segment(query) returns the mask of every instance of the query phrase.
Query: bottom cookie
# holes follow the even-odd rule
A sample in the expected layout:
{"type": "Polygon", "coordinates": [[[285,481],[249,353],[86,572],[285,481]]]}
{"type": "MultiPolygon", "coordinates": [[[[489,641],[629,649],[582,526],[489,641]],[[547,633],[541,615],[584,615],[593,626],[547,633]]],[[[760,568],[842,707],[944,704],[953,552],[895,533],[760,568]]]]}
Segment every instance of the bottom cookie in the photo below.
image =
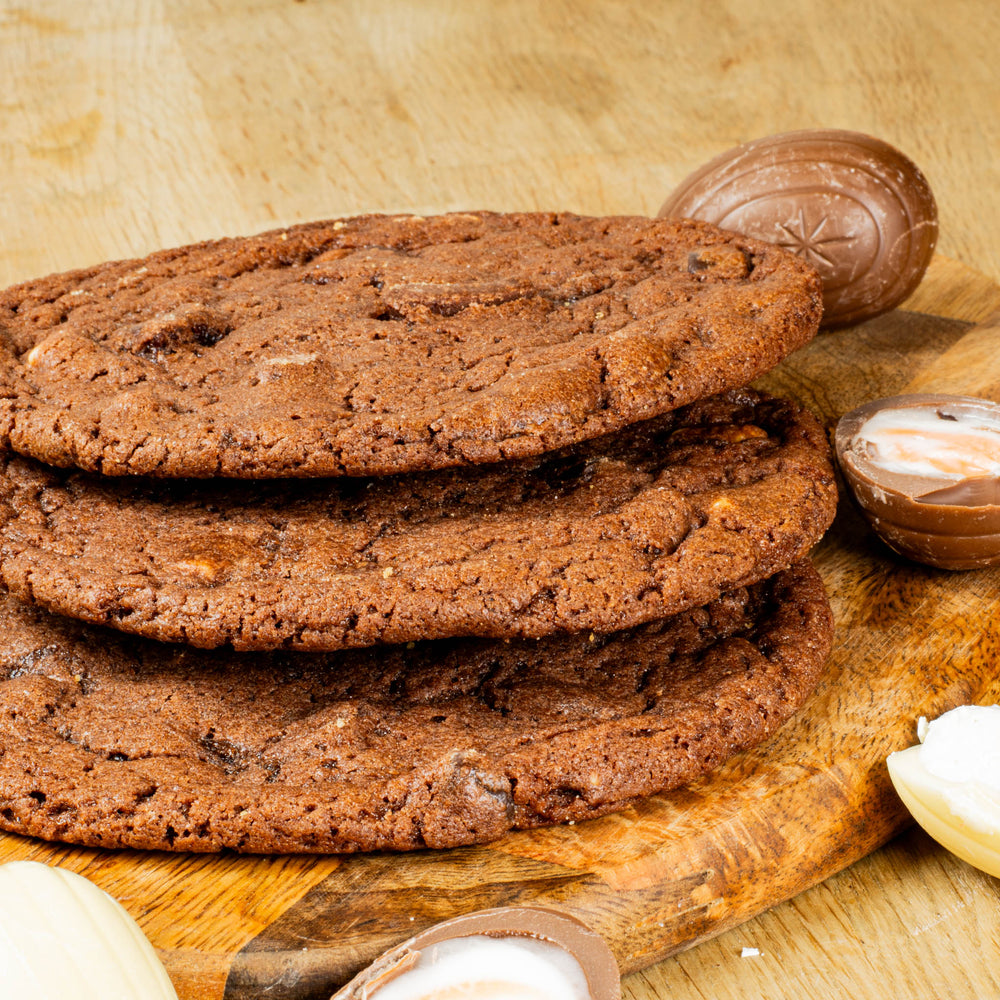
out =
{"type": "Polygon", "coordinates": [[[832,643],[832,618],[820,577],[804,562],[766,582],[730,593],[705,607],[620,633],[567,635],[539,640],[444,640],[328,654],[212,652],[158,644],[56,617],[3,596],[0,606],[0,829],[85,845],[194,851],[331,852],[441,848],[494,840],[508,831],[599,816],[688,781],[767,737],[800,706],[814,687],[832,643]]]}

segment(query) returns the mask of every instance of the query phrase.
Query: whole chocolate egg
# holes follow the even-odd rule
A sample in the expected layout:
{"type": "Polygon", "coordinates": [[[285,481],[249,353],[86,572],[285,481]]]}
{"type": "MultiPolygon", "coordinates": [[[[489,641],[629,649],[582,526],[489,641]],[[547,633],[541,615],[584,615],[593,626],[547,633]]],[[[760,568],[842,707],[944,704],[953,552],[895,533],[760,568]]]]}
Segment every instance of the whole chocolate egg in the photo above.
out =
{"type": "Polygon", "coordinates": [[[854,324],[894,308],[917,287],[931,259],[938,234],[937,207],[926,178],[911,160],[886,142],[861,133],[839,130],[803,130],[770,136],[727,150],[684,180],[660,209],[659,216],[696,218],[785,247],[816,267],[824,286],[824,328],[854,324]]]}

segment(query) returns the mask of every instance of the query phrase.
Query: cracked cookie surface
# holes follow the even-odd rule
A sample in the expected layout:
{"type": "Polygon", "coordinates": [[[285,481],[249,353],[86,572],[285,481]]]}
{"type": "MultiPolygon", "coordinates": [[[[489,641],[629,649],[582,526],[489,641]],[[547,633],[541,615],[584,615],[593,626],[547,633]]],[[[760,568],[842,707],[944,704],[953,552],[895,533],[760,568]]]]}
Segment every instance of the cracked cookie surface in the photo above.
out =
{"type": "Polygon", "coordinates": [[[535,214],[466,213],[431,217],[369,216],[303,225],[248,238],[210,242],[31,281],[0,292],[0,441],[45,462],[113,475],[251,478],[381,474],[524,458],[609,432],[716,392],[746,384],[816,334],[822,305],[819,279],[812,269],[781,249],[689,220],[535,214]]]}
{"type": "Polygon", "coordinates": [[[618,633],[569,635],[535,641],[450,640],[327,654],[237,653],[170,647],[52,616],[4,595],[0,605],[0,829],[86,845],[194,851],[333,852],[448,847],[497,839],[509,830],[591,818],[680,785],[766,738],[801,705],[815,686],[832,641],[832,621],[822,582],[812,566],[804,562],[766,582],[733,591],[705,607],[618,633]]]}
{"type": "Polygon", "coordinates": [[[254,482],[114,479],[55,469],[15,456],[0,465],[0,579],[17,596],[61,613],[155,638],[206,647],[325,650],[450,636],[535,637],[560,631],[620,629],[705,603],[725,589],[761,580],[803,558],[831,523],[836,509],[836,489],[824,431],[810,414],[790,401],[736,389],[602,438],[521,462],[384,477],[254,482]]]}

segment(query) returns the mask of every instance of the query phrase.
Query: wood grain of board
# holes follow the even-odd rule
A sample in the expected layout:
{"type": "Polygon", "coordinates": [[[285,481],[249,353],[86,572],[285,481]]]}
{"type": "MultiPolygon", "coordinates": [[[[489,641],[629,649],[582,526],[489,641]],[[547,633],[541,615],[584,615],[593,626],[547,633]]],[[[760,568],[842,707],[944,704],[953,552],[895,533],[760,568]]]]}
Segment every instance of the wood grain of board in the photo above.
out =
{"type": "MultiPolygon", "coordinates": [[[[912,0],[901,7],[895,0],[722,0],[709,6],[639,0],[515,0],[501,5],[480,0],[0,0],[0,285],[52,271],[146,252],[161,246],[368,209],[408,210],[566,208],[593,213],[652,212],[690,170],[735,143],[794,127],[845,127],[870,132],[904,149],[925,170],[941,212],[941,257],[909,303],[905,327],[882,323],[869,330],[873,375],[838,337],[825,341],[826,360],[859,381],[859,395],[928,368],[937,351],[959,343],[960,326],[932,335],[923,313],[976,323],[1000,306],[996,192],[1000,189],[999,5],[992,0],[912,0]]],[[[1000,883],[956,861],[913,829],[860,862],[755,918],[624,980],[626,1000],[823,996],[841,1000],[1000,995],[1000,944],[995,917],[1000,883]],[[760,956],[741,958],[743,945],[759,946],[760,956]]],[[[263,960],[266,928],[301,900],[316,904],[336,893],[321,886],[341,868],[336,859],[235,859],[220,873],[210,860],[104,855],[3,838],[0,855],[51,858],[86,871],[122,897],[168,956],[182,997],[221,996],[237,950],[245,966],[263,960]],[[177,894],[191,904],[194,926],[174,919],[177,894]]],[[[482,901],[504,890],[513,868],[482,887],[468,876],[444,877],[422,905],[428,918],[456,891],[482,901]]],[[[818,384],[819,357],[808,372],[781,375],[793,393],[840,406],[851,397],[818,384]]],[[[532,865],[533,887],[551,893],[572,891],[580,869],[557,870],[546,884],[532,865]]],[[[625,875],[655,871],[658,855],[653,850],[631,861],[625,875]]],[[[361,865],[357,872],[395,905],[382,876],[361,865]]],[[[359,919],[349,938],[359,950],[365,927],[359,919]]],[[[974,628],[978,597],[963,610],[974,628]]],[[[894,632],[884,624],[880,642],[891,648],[894,632]]]]}

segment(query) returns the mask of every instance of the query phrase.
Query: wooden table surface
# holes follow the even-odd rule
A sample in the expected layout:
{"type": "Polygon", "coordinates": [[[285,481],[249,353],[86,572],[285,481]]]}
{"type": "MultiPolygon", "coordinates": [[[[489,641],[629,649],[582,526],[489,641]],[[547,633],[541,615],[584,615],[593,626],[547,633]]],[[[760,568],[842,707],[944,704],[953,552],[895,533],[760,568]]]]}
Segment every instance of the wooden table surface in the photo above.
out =
{"type": "MultiPolygon", "coordinates": [[[[873,133],[902,148],[923,168],[939,200],[942,253],[1000,282],[1000,76],[994,63],[1000,42],[1000,6],[993,0],[864,0],[747,0],[697,4],[627,0],[507,0],[343,0],[0,0],[0,283],[223,234],[246,233],[307,219],[373,210],[568,209],[588,213],[652,213],[691,169],[737,142],[798,127],[842,127],[873,133]]],[[[777,997],[885,998],[980,997],[1000,993],[999,883],[958,861],[913,830],[853,867],[738,928],[624,980],[626,998],[777,997]]]]}

